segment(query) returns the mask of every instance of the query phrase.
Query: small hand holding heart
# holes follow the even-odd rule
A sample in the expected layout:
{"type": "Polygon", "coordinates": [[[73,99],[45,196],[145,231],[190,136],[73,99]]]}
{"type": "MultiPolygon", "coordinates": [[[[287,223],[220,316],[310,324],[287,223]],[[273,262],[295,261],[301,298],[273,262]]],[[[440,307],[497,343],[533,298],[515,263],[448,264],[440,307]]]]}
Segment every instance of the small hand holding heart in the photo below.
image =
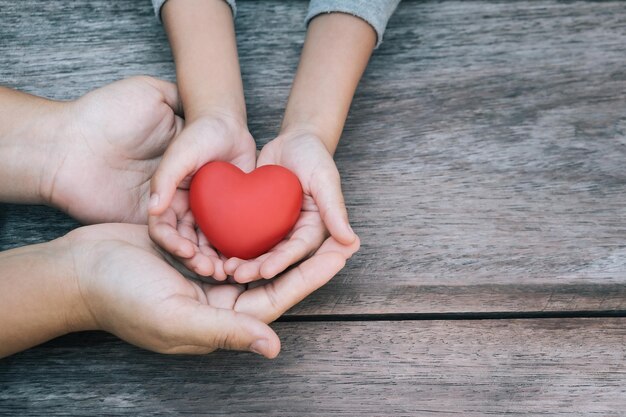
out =
{"type": "Polygon", "coordinates": [[[206,117],[193,120],[186,120],[184,129],[169,146],[151,180],[151,194],[150,214],[148,223],[150,236],[154,242],[171,254],[189,270],[206,277],[211,276],[220,282],[228,277],[223,269],[225,258],[218,253],[200,230],[189,206],[189,188],[193,175],[205,164],[212,161],[227,161],[247,172],[254,169],[256,158],[256,145],[245,124],[230,118],[212,118],[206,117]]]}
{"type": "Polygon", "coordinates": [[[303,192],[303,203],[299,217],[291,232],[279,243],[261,256],[248,260],[233,258],[227,260],[224,264],[224,272],[232,276],[236,282],[245,283],[263,278],[267,279],[272,278],[289,267],[314,253],[330,233],[337,243],[350,246],[358,239],[350,227],[342,194],[339,174],[331,154],[319,137],[312,133],[297,130],[293,132],[284,132],[264,146],[257,159],[257,169],[270,165],[279,165],[292,171],[299,179],[303,192]]]}
{"type": "MultiPolygon", "coordinates": [[[[329,232],[339,244],[351,246],[358,238],[350,228],[341,190],[339,175],[331,154],[316,135],[299,133],[283,134],[267,144],[259,154],[255,171],[231,160],[232,166],[214,152],[209,156],[209,149],[196,149],[195,163],[180,167],[173,158],[169,158],[169,169],[163,169],[163,173],[176,170],[189,173],[181,184],[168,209],[160,215],[150,217],[150,234],[153,240],[195,273],[222,281],[229,275],[238,283],[246,283],[263,278],[272,278],[292,265],[310,256],[322,245],[329,232]]],[[[180,150],[170,155],[190,155],[189,144],[180,140],[180,150]]],[[[156,181],[158,171],[153,180],[153,190],[157,192],[164,180],[156,181]]]]}

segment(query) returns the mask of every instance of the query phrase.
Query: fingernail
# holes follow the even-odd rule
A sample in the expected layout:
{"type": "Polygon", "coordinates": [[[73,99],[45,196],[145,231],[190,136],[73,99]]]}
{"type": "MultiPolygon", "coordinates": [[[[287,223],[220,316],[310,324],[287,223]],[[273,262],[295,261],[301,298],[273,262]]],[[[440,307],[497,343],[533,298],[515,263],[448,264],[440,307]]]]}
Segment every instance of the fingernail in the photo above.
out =
{"type": "Polygon", "coordinates": [[[263,339],[260,339],[256,341],[250,346],[250,351],[251,351],[260,355],[265,356],[265,352],[267,352],[269,348],[269,344],[267,340],[263,339]]]}
{"type": "Polygon", "coordinates": [[[150,196],[149,204],[149,208],[151,209],[157,207],[160,199],[158,194],[155,193],[150,196]]]}

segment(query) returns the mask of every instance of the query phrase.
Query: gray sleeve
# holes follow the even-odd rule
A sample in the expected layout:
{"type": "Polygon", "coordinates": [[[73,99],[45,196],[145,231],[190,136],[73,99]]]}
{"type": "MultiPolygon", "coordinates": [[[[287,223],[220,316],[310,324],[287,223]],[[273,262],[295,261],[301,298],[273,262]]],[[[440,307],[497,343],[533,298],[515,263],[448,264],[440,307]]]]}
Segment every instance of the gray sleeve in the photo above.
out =
{"type": "Polygon", "coordinates": [[[313,18],[322,13],[343,12],[361,18],[372,26],[376,32],[377,36],[377,42],[376,47],[378,47],[382,41],[383,35],[388,21],[391,16],[400,2],[400,0],[311,0],[309,4],[309,9],[305,21],[307,25],[313,18]]]}
{"type": "MultiPolygon", "coordinates": [[[[161,19],[161,9],[164,4],[167,0],[152,0],[153,7],[156,15],[159,20],[161,19]]],[[[224,0],[231,8],[234,18],[236,15],[236,0],[224,0]]]]}

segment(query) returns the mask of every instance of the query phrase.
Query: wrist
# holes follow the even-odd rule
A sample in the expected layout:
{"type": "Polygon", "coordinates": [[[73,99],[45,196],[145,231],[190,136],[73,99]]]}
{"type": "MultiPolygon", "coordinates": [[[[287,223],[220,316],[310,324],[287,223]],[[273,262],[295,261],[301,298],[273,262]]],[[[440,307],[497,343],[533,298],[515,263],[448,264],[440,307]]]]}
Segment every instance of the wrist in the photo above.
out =
{"type": "Polygon", "coordinates": [[[61,131],[63,124],[60,115],[63,111],[65,104],[60,102],[44,99],[15,91],[9,90],[6,97],[11,101],[11,110],[4,111],[7,121],[0,117],[0,122],[4,127],[0,139],[0,177],[4,178],[4,183],[0,190],[0,195],[4,201],[31,204],[50,204],[50,177],[54,175],[53,166],[58,165],[57,151],[59,146],[58,139],[64,139],[64,135],[61,131]],[[11,114],[12,109],[17,114],[11,114]]]}
{"type": "Polygon", "coordinates": [[[185,128],[194,130],[202,134],[206,134],[230,141],[234,144],[239,144],[254,145],[254,140],[250,134],[246,123],[239,118],[230,114],[221,112],[219,113],[204,114],[190,122],[186,121],[185,128]]]}
{"type": "Polygon", "coordinates": [[[183,105],[186,121],[192,121],[201,117],[227,113],[230,118],[235,118],[245,125],[246,121],[245,99],[238,57],[235,30],[230,6],[225,1],[187,0],[170,0],[163,5],[162,14],[165,30],[168,36],[175,62],[177,83],[183,105]]]}
{"type": "Polygon", "coordinates": [[[185,113],[185,123],[187,124],[196,122],[201,123],[209,121],[215,121],[230,129],[247,129],[247,117],[245,107],[236,109],[228,110],[222,107],[205,105],[201,108],[195,108],[185,113]]]}
{"type": "Polygon", "coordinates": [[[307,122],[295,122],[283,121],[279,137],[282,142],[288,142],[302,140],[305,138],[308,140],[315,138],[321,142],[332,157],[334,153],[339,140],[339,137],[334,134],[330,131],[322,127],[318,124],[307,122]]]}
{"type": "Polygon", "coordinates": [[[67,237],[62,237],[49,242],[24,248],[25,251],[29,251],[32,258],[31,266],[40,280],[39,288],[45,298],[45,310],[47,311],[49,331],[55,336],[92,328],[89,324],[81,294],[78,285],[71,245],[67,237]]]}
{"type": "Polygon", "coordinates": [[[65,332],[67,333],[90,330],[99,330],[100,327],[89,305],[89,294],[85,284],[80,284],[85,280],[83,276],[84,272],[80,265],[84,260],[89,258],[89,252],[91,248],[85,251],[88,242],[81,242],[80,236],[84,228],[80,228],[75,230],[60,238],[50,243],[55,245],[57,260],[58,258],[59,268],[63,273],[58,286],[62,288],[64,303],[64,318],[65,332]]]}
{"type": "Polygon", "coordinates": [[[76,330],[83,330],[83,326],[77,325],[80,320],[80,310],[77,306],[78,299],[72,285],[73,275],[73,263],[63,238],[49,242],[21,247],[0,253],[0,316],[0,332],[4,340],[0,347],[0,358],[76,330]]]}
{"type": "Polygon", "coordinates": [[[44,160],[39,166],[38,198],[44,204],[57,207],[64,207],[68,204],[63,203],[59,193],[64,187],[57,184],[58,180],[57,175],[69,153],[73,145],[74,139],[77,136],[76,129],[72,122],[72,118],[70,114],[75,102],[52,102],[48,112],[43,118],[47,136],[47,140],[42,142],[46,144],[41,148],[45,155],[44,160]]]}

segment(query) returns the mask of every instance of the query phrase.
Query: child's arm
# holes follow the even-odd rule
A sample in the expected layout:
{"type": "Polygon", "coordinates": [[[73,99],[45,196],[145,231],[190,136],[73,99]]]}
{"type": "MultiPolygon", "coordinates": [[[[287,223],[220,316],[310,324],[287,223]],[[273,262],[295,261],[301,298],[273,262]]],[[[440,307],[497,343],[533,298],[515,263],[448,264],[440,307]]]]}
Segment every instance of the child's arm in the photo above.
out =
{"type": "MultiPolygon", "coordinates": [[[[332,155],[339,141],[354,93],[376,43],[376,33],[370,25],[361,19],[342,13],[333,13],[319,16],[310,23],[300,62],[286,108],[281,130],[281,135],[296,130],[307,130],[319,137],[332,155]]],[[[351,237],[338,231],[342,241],[347,241],[351,237]]],[[[347,222],[342,225],[347,228],[347,222]]]]}
{"type": "Polygon", "coordinates": [[[169,0],[162,7],[161,14],[171,47],[176,65],[177,82],[183,105],[187,123],[202,117],[227,117],[242,125],[246,125],[246,112],[242,81],[239,64],[232,11],[229,5],[223,0],[169,0]]]}
{"type": "Polygon", "coordinates": [[[322,243],[327,229],[335,239],[343,244],[349,244],[357,238],[349,224],[341,188],[339,174],[332,157],[339,141],[355,90],[377,41],[377,32],[373,26],[360,18],[345,13],[333,13],[316,16],[310,23],[300,62],[287,105],[280,135],[264,147],[259,156],[257,165],[274,164],[282,165],[294,171],[301,181],[305,195],[302,214],[291,236],[271,251],[269,256],[246,262],[235,259],[226,261],[225,272],[234,275],[237,282],[247,282],[261,277],[270,278],[315,250],[322,243]]]}
{"type": "Polygon", "coordinates": [[[177,79],[185,116],[185,128],[169,147],[151,181],[150,219],[149,226],[152,238],[165,249],[179,258],[189,268],[198,273],[224,279],[220,261],[213,249],[203,243],[206,239],[195,231],[194,221],[186,201],[173,199],[177,189],[187,191],[192,175],[204,164],[216,160],[231,162],[245,171],[254,170],[256,157],[256,145],[247,128],[245,103],[239,65],[232,12],[228,4],[222,0],[169,0],[162,7],[161,14],[173,53],[176,66],[177,79]]]}
{"type": "Polygon", "coordinates": [[[334,152],[340,137],[356,87],[366,67],[373,49],[380,45],[387,22],[401,0],[311,0],[306,20],[309,25],[307,36],[285,113],[281,133],[308,126],[317,132],[331,154],[334,152]]]}

